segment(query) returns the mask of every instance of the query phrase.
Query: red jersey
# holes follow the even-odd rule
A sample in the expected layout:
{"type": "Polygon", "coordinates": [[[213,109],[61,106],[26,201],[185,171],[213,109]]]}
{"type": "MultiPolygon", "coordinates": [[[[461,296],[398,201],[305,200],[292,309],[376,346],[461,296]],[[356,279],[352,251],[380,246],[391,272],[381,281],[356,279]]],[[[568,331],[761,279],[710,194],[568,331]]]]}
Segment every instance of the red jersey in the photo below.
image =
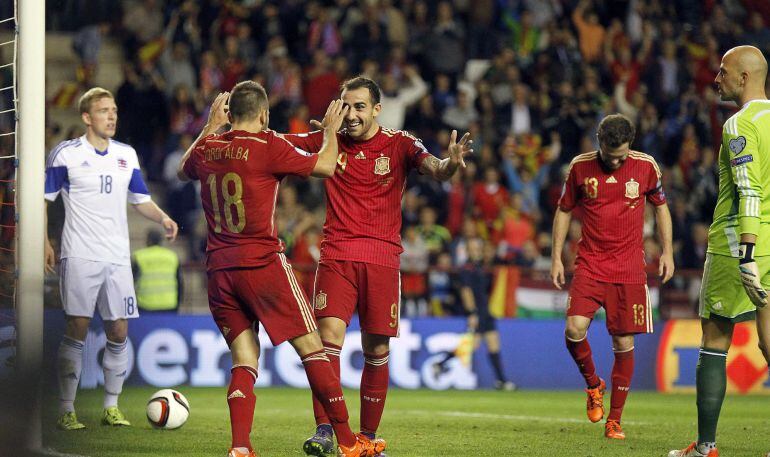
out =
{"type": "MultiPolygon", "coordinates": [[[[321,260],[342,260],[363,262],[398,269],[400,264],[399,256],[402,251],[400,232],[402,223],[401,212],[402,197],[408,173],[411,169],[418,168],[430,154],[419,140],[406,132],[382,128],[369,140],[357,142],[344,134],[338,134],[339,153],[335,175],[324,181],[327,199],[327,210],[321,247],[321,260]]],[[[302,135],[285,135],[287,139],[298,148],[314,153],[320,151],[323,140],[323,132],[318,131],[302,135]]]]}
{"type": "Polygon", "coordinates": [[[656,206],[664,205],[666,201],[660,179],[661,173],[654,159],[647,154],[631,151],[619,169],[610,171],[603,167],[597,151],[577,155],[571,162],[567,179],[558,203],[560,210],[567,212],[579,205],[582,210],[582,236],[579,242],[576,264],[576,275],[583,275],[596,280],[612,283],[641,284],[646,283],[643,243],[643,230],[645,207],[645,200],[656,206]]]}
{"type": "Polygon", "coordinates": [[[284,251],[284,243],[278,239],[274,220],[279,184],[283,177],[290,174],[307,177],[315,167],[318,157],[296,149],[288,142],[270,131],[255,133],[243,131],[230,131],[221,135],[209,135],[199,140],[183,168],[185,174],[192,179],[201,181],[201,199],[208,227],[207,250],[207,267],[209,271],[238,267],[252,267],[265,265],[273,261],[278,253],[284,251]]]}

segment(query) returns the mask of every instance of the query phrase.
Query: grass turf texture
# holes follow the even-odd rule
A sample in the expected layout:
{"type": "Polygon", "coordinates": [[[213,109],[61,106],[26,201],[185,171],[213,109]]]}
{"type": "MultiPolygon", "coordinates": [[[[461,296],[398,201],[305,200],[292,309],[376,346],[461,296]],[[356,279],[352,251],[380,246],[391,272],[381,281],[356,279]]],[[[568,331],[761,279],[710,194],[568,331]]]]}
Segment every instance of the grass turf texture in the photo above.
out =
{"type": "MultiPolygon", "coordinates": [[[[669,450],[688,445],[696,436],[696,412],[694,395],[666,396],[650,392],[631,392],[622,422],[627,435],[626,441],[611,441],[603,438],[603,422],[591,424],[585,416],[585,396],[582,392],[522,391],[518,392],[393,390],[388,395],[385,413],[380,429],[389,444],[388,453],[394,457],[472,456],[581,457],[666,456],[669,450]]],[[[76,404],[79,419],[88,427],[84,430],[66,432],[55,429],[56,399],[46,398],[44,417],[44,446],[58,451],[88,456],[208,456],[225,456],[230,443],[229,417],[223,388],[193,388],[183,386],[179,388],[192,404],[190,418],[180,430],[153,430],[145,419],[145,403],[156,388],[125,388],[119,404],[134,427],[114,429],[100,425],[102,390],[79,391],[76,404]]],[[[309,390],[273,388],[257,390],[257,406],[251,440],[263,457],[302,456],[301,445],[314,429],[309,390]]],[[[770,449],[767,433],[770,423],[769,397],[763,396],[728,396],[723,407],[718,436],[721,455],[738,457],[764,456],[770,449]]],[[[359,398],[357,391],[346,391],[353,429],[357,431],[359,398]]],[[[607,394],[604,405],[609,408],[609,399],[607,394]]]]}

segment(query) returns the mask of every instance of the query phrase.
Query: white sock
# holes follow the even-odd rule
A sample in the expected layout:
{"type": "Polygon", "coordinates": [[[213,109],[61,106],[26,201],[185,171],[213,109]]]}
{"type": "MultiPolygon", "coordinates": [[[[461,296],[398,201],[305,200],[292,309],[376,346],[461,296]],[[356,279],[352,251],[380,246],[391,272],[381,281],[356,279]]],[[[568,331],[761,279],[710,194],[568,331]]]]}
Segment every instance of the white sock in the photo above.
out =
{"type": "Polygon", "coordinates": [[[697,443],[697,450],[702,454],[707,455],[711,450],[716,448],[716,443],[714,442],[705,442],[701,443],[697,443]]]}
{"type": "Polygon", "coordinates": [[[61,414],[75,411],[74,404],[82,369],[82,359],[84,342],[69,337],[65,335],[62,339],[59,347],[57,359],[57,371],[60,395],[59,412],[61,414]]]}
{"type": "Polygon", "coordinates": [[[123,383],[127,373],[128,362],[127,339],[120,343],[118,343],[107,340],[103,358],[103,367],[105,386],[104,409],[118,405],[118,397],[122,390],[123,383]]]}

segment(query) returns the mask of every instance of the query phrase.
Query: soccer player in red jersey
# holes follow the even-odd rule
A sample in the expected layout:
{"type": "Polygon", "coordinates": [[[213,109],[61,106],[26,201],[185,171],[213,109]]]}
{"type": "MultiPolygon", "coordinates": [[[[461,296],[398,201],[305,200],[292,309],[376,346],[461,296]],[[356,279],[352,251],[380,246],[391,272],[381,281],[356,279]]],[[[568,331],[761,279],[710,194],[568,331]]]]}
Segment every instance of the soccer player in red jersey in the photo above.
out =
{"type": "Polygon", "coordinates": [[[284,244],[277,236],[274,218],[276,202],[280,181],[287,175],[327,177],[333,176],[338,147],[336,134],[348,109],[339,99],[332,102],[323,121],[323,143],[319,153],[312,155],[297,149],[267,129],[269,117],[268,100],[264,88],[257,83],[246,81],[235,86],[231,94],[222,93],[213,102],[208,122],[200,136],[183,157],[178,174],[181,180],[199,180],[203,183],[201,197],[208,228],[207,251],[208,294],[211,313],[232,351],[233,365],[227,399],[231,418],[232,446],[227,457],[255,456],[249,437],[256,399],[253,389],[257,376],[259,350],[254,328],[261,322],[274,345],[289,341],[301,358],[313,393],[331,420],[339,444],[338,456],[372,456],[384,449],[384,442],[375,443],[358,439],[349,428],[347,411],[339,380],[325,354],[310,305],[283,253],[284,244]],[[232,129],[220,135],[214,133],[229,122],[232,129]]]}
{"type": "MultiPolygon", "coordinates": [[[[400,312],[400,299],[401,207],[402,196],[409,171],[415,169],[438,180],[448,180],[464,164],[464,157],[472,151],[468,133],[457,142],[457,132],[453,130],[448,150],[450,156],[440,161],[428,152],[419,139],[404,131],[382,128],[376,121],[381,109],[379,87],[371,79],[359,76],[343,83],[341,98],[349,109],[344,122],[344,130],[338,133],[339,151],[335,176],[324,181],[327,198],[327,209],[320,260],[316,275],[314,305],[323,344],[335,370],[339,375],[339,355],[352,314],[358,309],[365,363],[360,386],[361,409],[360,416],[361,436],[373,441],[383,413],[389,380],[388,361],[390,338],[398,335],[400,312]]],[[[310,455],[324,455],[332,448],[330,419],[314,397],[314,409],[317,426],[316,434],[304,443],[304,451],[310,455]]],[[[307,134],[284,135],[292,144],[306,151],[316,152],[322,147],[323,133],[318,131],[307,134]]]]}
{"type": "Polygon", "coordinates": [[[633,372],[634,334],[653,332],[652,311],[646,281],[643,241],[645,202],[653,203],[662,250],[659,272],[665,284],[674,273],[671,219],[662,187],[660,171],[652,156],[628,149],[635,136],[635,126],[625,117],[617,114],[604,117],[598,128],[599,150],[578,155],[572,160],[553,223],[553,252],[551,279],[559,290],[565,282],[562,250],[571,220],[571,210],[580,206],[582,217],[582,237],[579,244],[574,276],[567,301],[566,344],[587,384],[587,412],[590,422],[599,422],[604,416],[603,396],[606,382],[596,375],[590,346],[586,338],[588,328],[599,306],[605,308],[607,329],[611,336],[615,360],[612,372],[611,408],[605,426],[605,437],[624,440],[625,436],[620,424],[622,411],[629,391],[633,372]]]}

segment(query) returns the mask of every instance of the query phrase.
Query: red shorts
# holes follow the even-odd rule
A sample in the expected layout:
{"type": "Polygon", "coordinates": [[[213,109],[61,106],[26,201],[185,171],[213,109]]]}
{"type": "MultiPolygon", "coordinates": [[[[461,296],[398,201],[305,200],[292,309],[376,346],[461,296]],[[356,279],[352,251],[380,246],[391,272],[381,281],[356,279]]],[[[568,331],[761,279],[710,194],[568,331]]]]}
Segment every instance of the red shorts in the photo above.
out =
{"type": "Polygon", "coordinates": [[[256,322],[262,323],[273,345],[277,346],[284,341],[313,332],[317,327],[308,299],[297,282],[291,267],[283,254],[279,254],[273,261],[266,265],[258,267],[218,270],[208,273],[208,295],[210,309],[216,323],[229,345],[242,332],[251,327],[257,329],[256,322]]]}
{"type": "Polygon", "coordinates": [[[360,262],[329,260],[324,260],[318,265],[314,290],[314,306],[316,318],[335,317],[341,319],[348,325],[357,307],[361,330],[371,334],[390,336],[398,336],[400,313],[400,275],[399,270],[378,265],[360,262]]]}
{"type": "Polygon", "coordinates": [[[652,310],[648,290],[646,284],[616,284],[603,282],[580,275],[575,276],[571,285],[567,305],[567,316],[583,316],[592,319],[596,311],[601,307],[605,308],[608,332],[612,335],[617,335],[647,333],[653,333],[652,310]]]}

